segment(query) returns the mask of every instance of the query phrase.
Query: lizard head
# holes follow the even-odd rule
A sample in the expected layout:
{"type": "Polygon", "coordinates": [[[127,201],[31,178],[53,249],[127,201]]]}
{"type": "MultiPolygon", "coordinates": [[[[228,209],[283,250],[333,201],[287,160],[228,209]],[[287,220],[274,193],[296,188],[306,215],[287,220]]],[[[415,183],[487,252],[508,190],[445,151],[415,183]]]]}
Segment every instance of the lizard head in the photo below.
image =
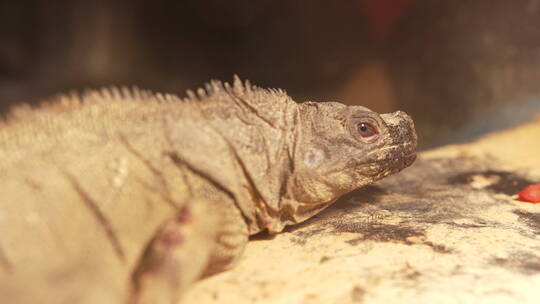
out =
{"type": "Polygon", "coordinates": [[[348,106],[335,102],[318,103],[310,102],[303,102],[300,106],[301,123],[295,155],[294,163],[295,167],[293,192],[296,201],[305,203],[326,204],[333,201],[342,195],[378,180],[388,175],[398,172],[412,164],[416,157],[417,138],[412,120],[405,112],[398,111],[393,113],[380,115],[364,107],[358,106],[348,106]]]}

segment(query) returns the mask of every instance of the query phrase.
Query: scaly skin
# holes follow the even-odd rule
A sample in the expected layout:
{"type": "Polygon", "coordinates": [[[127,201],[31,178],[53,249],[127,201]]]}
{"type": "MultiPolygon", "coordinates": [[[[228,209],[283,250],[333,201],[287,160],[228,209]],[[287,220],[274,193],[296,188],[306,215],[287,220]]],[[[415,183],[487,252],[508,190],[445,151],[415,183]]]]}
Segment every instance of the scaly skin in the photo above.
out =
{"type": "Polygon", "coordinates": [[[174,303],[188,286],[202,276],[222,271],[233,264],[243,250],[249,236],[264,230],[274,233],[280,232],[285,226],[301,222],[325,208],[342,195],[407,167],[415,159],[416,137],[412,120],[402,112],[379,115],[365,108],[332,102],[321,103],[307,102],[297,104],[281,90],[262,90],[236,78],[233,85],[214,82],[183,100],[171,95],[153,94],[145,91],[112,89],[88,92],[82,96],[61,96],[37,109],[19,108],[14,110],[10,118],[0,124],[0,278],[0,293],[14,303],[174,303]]]}

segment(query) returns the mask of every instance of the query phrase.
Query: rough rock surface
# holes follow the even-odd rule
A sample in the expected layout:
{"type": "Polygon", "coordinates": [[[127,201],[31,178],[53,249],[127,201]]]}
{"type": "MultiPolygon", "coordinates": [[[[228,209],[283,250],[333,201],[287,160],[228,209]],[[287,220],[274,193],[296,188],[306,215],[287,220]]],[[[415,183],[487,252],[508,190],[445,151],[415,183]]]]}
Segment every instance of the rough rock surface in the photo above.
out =
{"type": "Polygon", "coordinates": [[[259,235],[248,246],[244,256],[234,269],[206,279],[197,284],[183,299],[189,303],[540,303],[540,205],[517,201],[515,195],[524,186],[540,182],[540,119],[526,125],[488,136],[466,145],[444,147],[423,153],[414,165],[400,174],[351,194],[321,214],[274,237],[259,235]]]}

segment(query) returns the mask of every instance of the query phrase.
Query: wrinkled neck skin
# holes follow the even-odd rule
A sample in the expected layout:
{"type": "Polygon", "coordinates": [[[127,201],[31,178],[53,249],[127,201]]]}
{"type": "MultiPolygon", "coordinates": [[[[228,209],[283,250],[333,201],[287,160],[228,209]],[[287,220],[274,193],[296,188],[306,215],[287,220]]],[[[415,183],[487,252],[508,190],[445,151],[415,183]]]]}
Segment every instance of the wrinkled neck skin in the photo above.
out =
{"type": "MultiPolygon", "coordinates": [[[[318,109],[319,103],[298,103],[299,119],[294,131],[294,136],[287,136],[292,140],[288,146],[294,148],[292,155],[294,156],[287,165],[290,170],[286,182],[286,191],[280,201],[280,217],[267,229],[272,233],[281,232],[285,226],[299,223],[317,214],[333,203],[341,196],[351,191],[351,185],[358,188],[373,182],[373,178],[359,175],[354,176],[350,175],[337,174],[326,169],[332,167],[331,160],[327,158],[328,153],[332,153],[332,147],[324,145],[332,138],[332,130],[320,130],[320,113],[318,109]],[[321,176],[328,176],[327,182],[321,180],[321,176]],[[323,163],[327,165],[322,167],[316,166],[323,163]],[[349,187],[341,187],[342,183],[349,187]]],[[[333,130],[338,132],[341,130],[333,130]]]]}
{"type": "MultiPolygon", "coordinates": [[[[316,183],[318,173],[311,170],[305,170],[306,147],[312,146],[312,141],[317,140],[314,132],[313,123],[317,113],[302,104],[295,104],[292,113],[294,124],[289,128],[284,129],[283,140],[281,147],[281,157],[274,160],[279,169],[272,174],[267,176],[268,180],[276,180],[280,181],[279,195],[273,197],[273,200],[266,200],[265,208],[256,208],[258,227],[254,233],[266,230],[270,233],[280,233],[286,226],[299,223],[318,213],[334,202],[338,197],[347,192],[345,189],[340,189],[330,184],[325,184],[316,183]]],[[[269,182],[264,181],[256,187],[262,189],[271,186],[269,182]]],[[[259,192],[264,193],[272,193],[271,188],[259,192]]]]}
{"type": "Polygon", "coordinates": [[[345,130],[320,130],[320,116],[326,114],[319,111],[319,103],[294,104],[294,124],[289,128],[284,129],[284,140],[280,148],[282,157],[274,159],[274,163],[280,170],[275,170],[257,185],[254,185],[260,193],[278,193],[268,188],[272,186],[271,180],[280,180],[280,186],[279,195],[263,199],[265,208],[256,208],[257,228],[254,233],[267,229],[271,233],[281,232],[286,226],[299,223],[322,211],[342,195],[352,190],[350,186],[354,185],[355,189],[373,182],[372,178],[359,175],[349,176],[329,172],[328,167],[334,167],[340,164],[329,164],[332,160],[325,157],[331,152],[332,148],[325,145],[334,137],[333,131],[340,132],[345,132],[345,130]],[[320,176],[328,176],[328,182],[321,182],[320,176]],[[341,187],[344,183],[349,187],[341,187]],[[319,164],[325,164],[325,166],[316,166],[319,164]],[[318,145],[323,145],[319,149],[318,145]]]}
{"type": "MultiPolygon", "coordinates": [[[[349,180],[345,181],[342,176],[329,172],[327,168],[337,168],[338,164],[331,164],[332,159],[328,159],[323,155],[312,155],[314,151],[320,151],[315,147],[322,144],[328,152],[332,149],[327,147],[335,136],[333,129],[321,130],[320,126],[322,113],[318,110],[319,103],[309,103],[299,104],[291,102],[286,109],[283,117],[288,117],[281,123],[275,123],[273,128],[262,128],[266,141],[277,145],[274,155],[269,163],[270,164],[262,178],[258,178],[255,172],[261,168],[251,168],[247,156],[240,156],[238,160],[244,168],[246,183],[254,194],[250,198],[254,206],[252,210],[245,212],[251,234],[266,230],[271,233],[281,232],[286,226],[299,223],[311,217],[326,208],[342,195],[350,191],[350,185],[362,186],[371,183],[373,179],[358,175],[349,176],[349,180]],[[318,162],[326,165],[318,169],[312,167],[314,158],[318,162]],[[328,176],[330,182],[321,182],[320,176],[328,176]],[[276,142],[275,131],[279,131],[281,139],[276,142]],[[341,187],[340,184],[347,184],[347,187],[341,187]]],[[[347,132],[344,128],[339,132],[347,132]]]]}
{"type": "Polygon", "coordinates": [[[265,230],[275,233],[279,232],[287,225],[298,222],[295,216],[298,205],[292,192],[295,169],[294,165],[302,134],[302,120],[299,105],[283,93],[258,90],[248,91],[238,85],[226,94],[221,91],[211,96],[211,100],[194,104],[184,116],[171,118],[167,136],[172,144],[177,160],[182,162],[194,174],[200,175],[222,190],[224,194],[231,197],[241,212],[251,235],[265,230]],[[220,97],[225,102],[213,102],[220,97]]]}

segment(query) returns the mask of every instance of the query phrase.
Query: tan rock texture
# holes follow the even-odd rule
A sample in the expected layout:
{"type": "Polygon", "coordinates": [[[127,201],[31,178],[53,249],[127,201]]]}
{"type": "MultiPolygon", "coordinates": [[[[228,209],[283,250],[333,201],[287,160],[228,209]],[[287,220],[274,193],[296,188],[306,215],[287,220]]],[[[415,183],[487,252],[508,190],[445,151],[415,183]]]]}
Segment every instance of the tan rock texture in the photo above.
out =
{"type": "Polygon", "coordinates": [[[540,205],[517,201],[515,194],[526,185],[540,182],[540,118],[523,126],[487,136],[469,144],[444,147],[422,153],[414,165],[400,173],[345,197],[339,202],[319,215],[274,237],[259,235],[250,242],[244,255],[234,269],[203,280],[194,286],[184,298],[185,303],[473,303],[540,303],[540,205]]]}

